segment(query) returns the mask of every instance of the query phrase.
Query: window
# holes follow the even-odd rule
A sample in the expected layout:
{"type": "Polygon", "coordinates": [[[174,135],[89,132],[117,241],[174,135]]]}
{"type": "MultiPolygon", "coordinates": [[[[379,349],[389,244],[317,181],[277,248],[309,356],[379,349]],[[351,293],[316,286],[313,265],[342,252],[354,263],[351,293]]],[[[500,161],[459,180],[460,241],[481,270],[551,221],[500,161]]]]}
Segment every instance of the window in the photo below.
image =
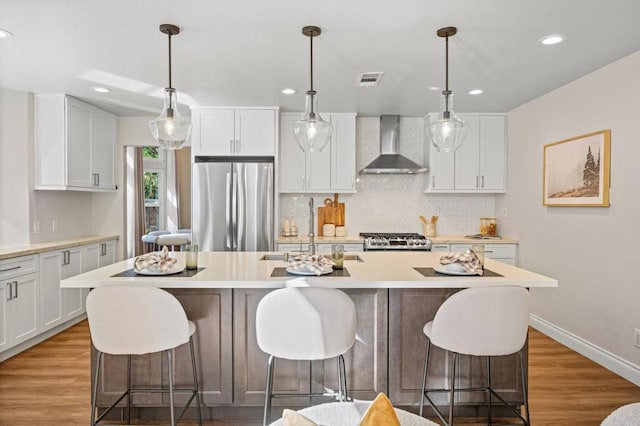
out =
{"type": "Polygon", "coordinates": [[[163,150],[157,147],[143,147],[144,196],[145,198],[145,233],[158,230],[165,229],[166,213],[165,192],[166,184],[165,161],[163,150]]]}

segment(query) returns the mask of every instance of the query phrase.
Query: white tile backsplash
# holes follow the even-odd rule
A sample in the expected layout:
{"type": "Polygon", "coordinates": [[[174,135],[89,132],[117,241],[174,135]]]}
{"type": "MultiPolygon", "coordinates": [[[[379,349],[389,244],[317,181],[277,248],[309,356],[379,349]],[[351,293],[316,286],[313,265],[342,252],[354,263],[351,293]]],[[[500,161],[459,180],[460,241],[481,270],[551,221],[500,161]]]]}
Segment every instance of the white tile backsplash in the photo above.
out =
{"type": "MultiPolygon", "coordinates": [[[[439,210],[440,214],[437,226],[437,235],[463,235],[479,232],[479,217],[495,216],[495,196],[491,194],[423,194],[423,174],[416,175],[359,175],[356,194],[340,194],[340,201],[345,203],[345,224],[348,235],[356,235],[361,232],[415,232],[422,233],[422,225],[417,216],[423,215],[429,218],[439,210]]],[[[356,164],[358,172],[379,155],[379,117],[358,117],[356,129],[356,164]]],[[[318,206],[322,206],[324,198],[333,198],[333,194],[280,194],[280,221],[281,227],[286,215],[295,217],[300,235],[307,235],[309,214],[308,203],[309,197],[314,197],[316,215],[318,206]]],[[[400,153],[419,164],[424,164],[423,149],[424,145],[423,118],[402,117],[400,121],[400,153]]]]}

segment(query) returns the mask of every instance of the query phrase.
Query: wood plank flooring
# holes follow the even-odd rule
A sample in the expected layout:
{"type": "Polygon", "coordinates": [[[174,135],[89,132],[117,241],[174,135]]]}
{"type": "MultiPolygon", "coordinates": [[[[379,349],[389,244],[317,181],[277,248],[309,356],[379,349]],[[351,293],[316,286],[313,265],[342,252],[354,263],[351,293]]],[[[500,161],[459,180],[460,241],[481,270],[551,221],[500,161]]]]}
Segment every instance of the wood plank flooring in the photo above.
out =
{"type": "MultiPolygon", "coordinates": [[[[89,335],[88,325],[85,321],[0,364],[0,426],[89,425],[90,398],[89,335]]],[[[532,328],[530,333],[529,354],[530,394],[531,419],[534,426],[597,426],[615,408],[633,402],[640,402],[640,388],[556,342],[532,328]]],[[[457,423],[468,425],[485,424],[472,419],[465,419],[457,423]]],[[[217,422],[206,422],[208,426],[221,424],[217,422]]]]}

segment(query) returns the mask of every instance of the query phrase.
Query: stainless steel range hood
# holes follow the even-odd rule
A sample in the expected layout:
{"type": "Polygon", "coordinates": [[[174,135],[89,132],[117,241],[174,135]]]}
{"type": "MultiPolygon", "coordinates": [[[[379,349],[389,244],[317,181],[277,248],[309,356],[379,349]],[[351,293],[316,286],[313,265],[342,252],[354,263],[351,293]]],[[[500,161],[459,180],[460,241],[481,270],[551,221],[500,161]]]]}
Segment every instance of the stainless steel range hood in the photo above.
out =
{"type": "Polygon", "coordinates": [[[399,126],[400,116],[396,115],[382,115],[380,118],[380,155],[366,167],[359,172],[359,174],[413,174],[426,172],[427,168],[423,167],[398,153],[399,139],[399,126]]]}

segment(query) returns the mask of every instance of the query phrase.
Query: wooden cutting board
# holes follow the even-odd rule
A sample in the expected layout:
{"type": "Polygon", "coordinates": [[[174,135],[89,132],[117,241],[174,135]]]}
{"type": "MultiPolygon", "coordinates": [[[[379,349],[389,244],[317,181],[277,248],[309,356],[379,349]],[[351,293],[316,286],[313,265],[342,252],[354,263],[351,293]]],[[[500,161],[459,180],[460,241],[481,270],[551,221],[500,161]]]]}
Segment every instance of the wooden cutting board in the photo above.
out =
{"type": "Polygon", "coordinates": [[[318,207],[317,222],[317,230],[316,235],[319,236],[323,236],[323,226],[325,222],[324,221],[324,211],[325,207],[318,207]]]}

